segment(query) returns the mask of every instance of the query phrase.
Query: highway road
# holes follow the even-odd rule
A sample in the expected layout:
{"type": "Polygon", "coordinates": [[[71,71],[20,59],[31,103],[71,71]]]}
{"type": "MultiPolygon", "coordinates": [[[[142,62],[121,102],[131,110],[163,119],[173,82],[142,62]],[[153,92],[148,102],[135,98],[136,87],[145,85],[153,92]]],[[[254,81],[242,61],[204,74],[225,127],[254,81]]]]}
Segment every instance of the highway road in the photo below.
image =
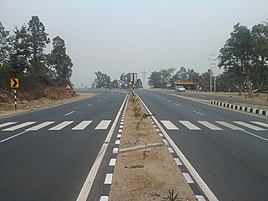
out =
{"type": "MultiPolygon", "coordinates": [[[[46,109],[0,119],[0,201],[73,201],[77,200],[86,179],[107,136],[111,129],[112,124],[116,123],[115,119],[123,105],[126,94],[121,92],[114,92],[110,90],[97,90],[96,96],[78,101],[46,109]]],[[[97,186],[94,197],[100,196],[102,186],[97,186]]],[[[104,180],[105,171],[100,175],[104,180]]],[[[96,182],[100,184],[104,182],[96,182]]]]}
{"type": "MultiPolygon", "coordinates": [[[[177,147],[183,154],[202,180],[195,181],[201,186],[205,184],[217,199],[223,201],[247,201],[258,200],[262,201],[267,200],[268,196],[268,119],[264,117],[223,108],[208,104],[207,97],[191,97],[184,93],[171,93],[149,90],[137,90],[137,93],[164,130],[170,137],[177,147]]],[[[210,195],[206,194],[210,199],[210,195]]]]}

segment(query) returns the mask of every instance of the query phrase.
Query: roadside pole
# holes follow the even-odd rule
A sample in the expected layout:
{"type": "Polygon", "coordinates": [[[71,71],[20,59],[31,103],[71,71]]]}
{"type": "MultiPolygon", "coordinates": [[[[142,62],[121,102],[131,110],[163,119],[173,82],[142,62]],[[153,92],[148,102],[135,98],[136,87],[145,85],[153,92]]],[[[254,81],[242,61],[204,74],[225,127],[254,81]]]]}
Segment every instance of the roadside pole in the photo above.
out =
{"type": "Polygon", "coordinates": [[[12,78],[11,77],[10,82],[11,89],[14,89],[14,101],[15,99],[14,107],[16,111],[17,109],[17,90],[19,87],[19,78],[12,78]]]}

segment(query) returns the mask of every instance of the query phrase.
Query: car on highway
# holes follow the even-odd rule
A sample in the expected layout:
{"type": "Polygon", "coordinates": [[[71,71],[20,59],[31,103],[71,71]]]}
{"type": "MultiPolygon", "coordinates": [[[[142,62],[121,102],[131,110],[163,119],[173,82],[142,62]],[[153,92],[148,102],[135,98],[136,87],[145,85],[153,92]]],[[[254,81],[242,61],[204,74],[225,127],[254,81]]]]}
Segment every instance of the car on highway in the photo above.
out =
{"type": "Polygon", "coordinates": [[[176,85],[175,88],[175,92],[185,92],[185,88],[181,85],[176,85]]]}

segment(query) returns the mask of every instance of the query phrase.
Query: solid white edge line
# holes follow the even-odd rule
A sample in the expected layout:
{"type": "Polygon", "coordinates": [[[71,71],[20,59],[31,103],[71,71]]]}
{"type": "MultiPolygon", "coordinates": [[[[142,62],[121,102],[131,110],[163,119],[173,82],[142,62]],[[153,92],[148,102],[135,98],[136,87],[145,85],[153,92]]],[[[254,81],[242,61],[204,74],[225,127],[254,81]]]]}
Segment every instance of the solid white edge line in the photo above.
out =
{"type": "Polygon", "coordinates": [[[169,143],[171,147],[172,147],[188,170],[194,179],[197,183],[200,188],[201,188],[203,192],[210,201],[218,201],[217,197],[214,194],[209,188],[202,178],[201,178],[197,172],[184,155],[181,151],[176,145],[166,132],[161,125],[156,119],[148,108],[140,98],[140,99],[142,103],[157,125],[162,132],[169,143]]]}
{"type": "Polygon", "coordinates": [[[12,136],[4,139],[0,141],[0,143],[2,143],[17,137],[26,133],[28,131],[26,130],[22,132],[12,136]]]}
{"type": "Polygon", "coordinates": [[[119,119],[119,117],[125,104],[127,97],[128,96],[126,96],[123,102],[115,119],[107,136],[93,165],[88,175],[80,192],[76,200],[77,201],[86,201],[96,176],[98,170],[103,158],[106,151],[109,143],[114,131],[116,126],[119,119]]]}

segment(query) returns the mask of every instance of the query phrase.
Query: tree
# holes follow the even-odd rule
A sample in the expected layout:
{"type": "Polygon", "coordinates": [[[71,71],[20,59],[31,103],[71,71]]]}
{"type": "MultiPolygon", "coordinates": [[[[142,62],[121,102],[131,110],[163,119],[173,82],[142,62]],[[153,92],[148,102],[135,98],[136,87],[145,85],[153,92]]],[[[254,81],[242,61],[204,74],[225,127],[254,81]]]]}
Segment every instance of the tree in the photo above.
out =
{"type": "Polygon", "coordinates": [[[253,79],[253,85],[255,88],[268,90],[268,21],[267,23],[259,24],[252,27],[252,31],[251,32],[252,36],[253,48],[253,68],[254,66],[253,76],[252,81],[253,79]]]}
{"type": "Polygon", "coordinates": [[[218,65],[220,69],[221,68],[224,68],[225,71],[232,73],[236,75],[239,81],[239,89],[240,93],[241,93],[244,83],[250,84],[250,76],[253,72],[252,63],[253,45],[252,47],[252,38],[250,30],[245,26],[243,26],[238,23],[234,27],[234,29],[232,33],[231,32],[231,37],[227,40],[223,48],[221,48],[219,57],[220,61],[218,65]]]}
{"type": "Polygon", "coordinates": [[[156,88],[166,88],[167,83],[168,84],[171,84],[171,81],[172,75],[175,70],[175,68],[169,68],[167,69],[162,69],[158,72],[156,71],[152,72],[151,77],[150,75],[148,83],[151,87],[154,86],[156,88]]]}
{"type": "Polygon", "coordinates": [[[7,62],[8,58],[8,56],[10,48],[9,41],[10,43],[9,38],[10,40],[9,35],[9,31],[6,31],[4,27],[0,21],[0,66],[3,66],[4,63],[7,62]]]}
{"type": "Polygon", "coordinates": [[[32,16],[32,17],[28,24],[27,31],[28,34],[27,43],[30,54],[30,64],[31,62],[30,72],[33,77],[34,84],[38,82],[36,81],[40,78],[42,79],[47,71],[48,70],[43,68],[47,67],[44,65],[46,61],[46,57],[44,53],[44,49],[45,49],[47,44],[49,44],[50,40],[48,37],[48,35],[45,31],[45,27],[42,22],[41,23],[38,17],[39,16],[32,16]]]}
{"type": "Polygon", "coordinates": [[[192,69],[188,69],[187,73],[188,81],[189,81],[193,82],[197,90],[199,88],[201,80],[201,78],[200,74],[196,72],[192,69]]]}
{"type": "Polygon", "coordinates": [[[62,85],[70,83],[70,79],[72,72],[72,67],[73,65],[71,59],[66,53],[65,41],[61,38],[58,36],[54,38],[52,43],[53,47],[53,48],[50,55],[49,56],[49,63],[51,66],[52,70],[56,71],[55,72],[54,76],[58,83],[62,85]]]}
{"type": "Polygon", "coordinates": [[[160,72],[154,71],[154,73],[153,71],[148,79],[148,82],[149,86],[153,87],[154,88],[158,88],[162,87],[162,77],[160,72]]]}
{"type": "Polygon", "coordinates": [[[112,81],[110,85],[111,88],[119,88],[119,84],[117,79],[116,79],[112,81]]]}
{"type": "Polygon", "coordinates": [[[111,79],[108,75],[103,73],[99,71],[97,72],[95,72],[95,74],[97,78],[95,80],[96,88],[108,88],[110,87],[111,79]]]}
{"type": "Polygon", "coordinates": [[[135,83],[135,88],[138,89],[143,87],[142,84],[142,83],[141,79],[137,79],[137,81],[135,83]]]}

